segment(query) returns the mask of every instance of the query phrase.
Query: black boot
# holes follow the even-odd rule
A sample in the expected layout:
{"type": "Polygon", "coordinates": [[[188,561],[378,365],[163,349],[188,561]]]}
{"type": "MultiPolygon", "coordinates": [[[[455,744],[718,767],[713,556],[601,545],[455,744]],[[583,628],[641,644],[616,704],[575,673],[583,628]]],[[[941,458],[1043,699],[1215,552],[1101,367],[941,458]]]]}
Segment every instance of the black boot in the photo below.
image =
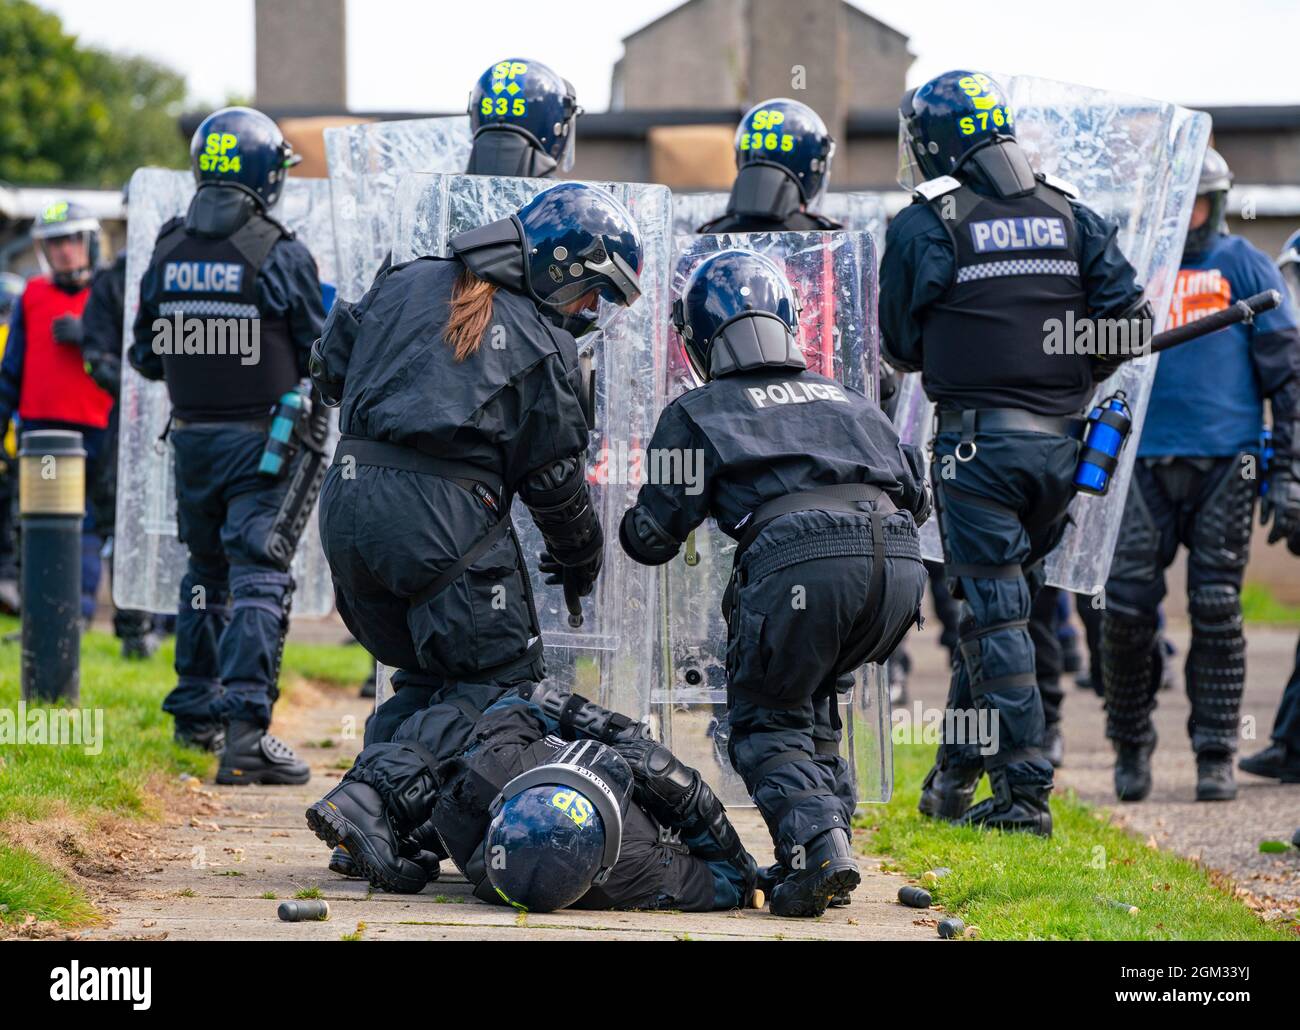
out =
{"type": "Polygon", "coordinates": [[[332,850],[327,867],[332,871],[346,877],[364,879],[365,875],[344,846],[338,845],[332,850]]]}
{"type": "Polygon", "coordinates": [[[972,807],[959,821],[959,825],[978,828],[1025,832],[1050,838],[1052,831],[1052,819],[1048,801],[1051,791],[1051,786],[1033,786],[1010,783],[1004,768],[989,771],[990,785],[993,790],[993,796],[972,807]]]}
{"type": "Polygon", "coordinates": [[[121,638],[121,655],[123,659],[131,661],[140,661],[147,660],[158,650],[159,644],[157,637],[150,633],[126,635],[121,638]]]}
{"type": "Polygon", "coordinates": [[[861,877],[852,849],[848,831],[838,827],[821,834],[807,845],[803,868],[791,872],[773,888],[769,908],[772,915],[792,917],[820,917],[834,898],[851,893],[860,883],[861,877]]]}
{"type": "Polygon", "coordinates": [[[899,707],[906,705],[909,697],[908,685],[911,665],[910,656],[899,648],[889,659],[886,667],[890,702],[892,706],[899,707]]]}
{"type": "Polygon", "coordinates": [[[373,669],[368,678],[360,687],[359,696],[365,699],[374,699],[377,695],[377,674],[373,669]]]}
{"type": "Polygon", "coordinates": [[[1140,802],[1148,796],[1152,787],[1151,759],[1156,743],[1153,733],[1152,740],[1142,743],[1115,742],[1116,762],[1114,770],[1114,782],[1117,799],[1123,802],[1140,802]]]}
{"type": "Polygon", "coordinates": [[[333,848],[343,846],[371,885],[395,893],[417,893],[428,884],[428,874],[420,864],[402,855],[397,835],[392,828],[382,797],[372,787],[358,781],[345,780],[306,810],[307,824],[320,839],[333,848]]]}
{"type": "Polygon", "coordinates": [[[979,765],[968,769],[946,767],[941,762],[934,765],[924,781],[918,807],[920,813],[931,818],[953,821],[961,818],[969,808],[983,771],[979,765]]]}
{"type": "MultiPolygon", "coordinates": [[[[762,890],[767,897],[771,897],[776,885],[790,875],[790,870],[781,863],[775,863],[771,865],[759,868],[755,885],[757,889],[762,890]]],[[[851,890],[842,890],[830,899],[828,906],[832,908],[846,907],[851,904],[851,890]]]]}
{"type": "Polygon", "coordinates": [[[214,721],[189,721],[177,719],[174,728],[174,739],[178,744],[214,753],[221,753],[225,747],[226,729],[222,723],[214,721]]]}
{"type": "Polygon", "coordinates": [[[1196,797],[1198,801],[1229,801],[1236,799],[1237,791],[1234,776],[1232,757],[1230,753],[1215,751],[1207,751],[1197,755],[1197,778],[1196,797]]]}
{"type": "Polygon", "coordinates": [[[1253,775],[1280,780],[1283,783],[1300,783],[1300,753],[1292,751],[1283,743],[1273,743],[1262,751],[1252,756],[1244,757],[1237,763],[1240,769],[1253,775]]]}
{"type": "Polygon", "coordinates": [[[297,785],[307,783],[310,778],[310,768],[298,758],[290,747],[257,724],[243,721],[231,721],[226,732],[226,742],[216,778],[217,784],[234,785],[256,784],[275,785],[297,785]]]}

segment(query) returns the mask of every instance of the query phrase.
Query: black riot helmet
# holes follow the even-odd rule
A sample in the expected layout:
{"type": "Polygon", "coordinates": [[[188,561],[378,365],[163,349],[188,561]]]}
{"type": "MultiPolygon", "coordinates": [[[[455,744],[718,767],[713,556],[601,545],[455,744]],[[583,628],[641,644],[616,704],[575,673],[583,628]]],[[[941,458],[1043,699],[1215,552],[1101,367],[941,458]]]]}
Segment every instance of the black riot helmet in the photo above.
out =
{"type": "Polygon", "coordinates": [[[1208,217],[1202,225],[1188,230],[1184,247],[1184,259],[1194,259],[1209,250],[1218,236],[1226,233],[1226,220],[1227,198],[1233,179],[1230,169],[1225,159],[1214,148],[1207,148],[1197,186],[1197,197],[1205,196],[1209,198],[1210,209],[1208,217]]]}
{"type": "Polygon", "coordinates": [[[274,207],[281,195],[288,170],[301,161],[274,121],[262,112],[246,107],[227,107],[211,114],[200,124],[191,141],[192,170],[199,189],[213,185],[234,187],[250,195],[264,211],[274,207]]]}
{"type": "Polygon", "coordinates": [[[780,268],[767,257],[750,251],[734,249],[721,251],[704,259],[691,273],[672,310],[673,323],[682,340],[684,352],[698,384],[720,376],[761,367],[806,368],[806,363],[797,345],[799,306],[793,290],[780,268]]]}
{"type": "Polygon", "coordinates": [[[530,296],[544,316],[576,337],[607,326],[624,309],[639,299],[643,250],[636,223],[625,207],[605,189],[569,181],[542,191],[514,215],[453,237],[450,250],[477,276],[512,291],[530,296]]]}
{"type": "Polygon", "coordinates": [[[474,139],[467,171],[471,174],[540,177],[553,175],[557,168],[568,172],[573,166],[576,141],[575,122],[582,113],[571,84],[540,61],[514,58],[495,63],[480,76],[470,94],[468,111],[474,139]]]}
{"type": "Polygon", "coordinates": [[[30,231],[36,246],[37,257],[43,271],[59,289],[76,292],[89,284],[100,259],[102,229],[99,222],[86,208],[74,201],[59,200],[46,204],[36,219],[30,231]],[[75,267],[59,267],[60,262],[50,254],[51,241],[77,236],[84,244],[84,259],[75,267]]]}
{"type": "Polygon", "coordinates": [[[612,748],[592,740],[578,740],[558,752],[550,762],[530,769],[507,783],[490,808],[492,818],[484,844],[484,858],[489,882],[504,902],[526,911],[549,912],[570,905],[608,877],[621,851],[623,821],[633,789],[633,774],[626,761],[612,748]]]}
{"type": "Polygon", "coordinates": [[[741,120],[735,135],[735,151],[738,170],[728,208],[730,213],[777,219],[782,219],[819,199],[827,183],[835,144],[820,116],[804,103],[785,98],[775,98],[761,103],[750,109],[741,120]]]}
{"type": "Polygon", "coordinates": [[[1015,139],[1014,117],[1002,87],[985,73],[965,71],[949,71],[905,94],[900,104],[899,184],[912,191],[922,182],[943,176],[980,177],[1004,197],[1024,195],[1037,186],[1032,168],[1015,139]]]}

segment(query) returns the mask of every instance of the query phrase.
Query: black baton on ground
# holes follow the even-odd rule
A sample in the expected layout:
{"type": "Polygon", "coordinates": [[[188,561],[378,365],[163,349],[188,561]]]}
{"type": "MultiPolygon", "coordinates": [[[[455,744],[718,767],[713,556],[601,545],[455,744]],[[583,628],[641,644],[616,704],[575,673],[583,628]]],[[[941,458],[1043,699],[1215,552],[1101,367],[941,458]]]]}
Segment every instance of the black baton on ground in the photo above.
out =
{"type": "Polygon", "coordinates": [[[1158,353],[1235,324],[1252,321],[1256,315],[1275,308],[1281,304],[1281,293],[1276,290],[1269,290],[1239,301],[1226,308],[1189,323],[1164,331],[1152,337],[1144,353],[1158,353]]]}

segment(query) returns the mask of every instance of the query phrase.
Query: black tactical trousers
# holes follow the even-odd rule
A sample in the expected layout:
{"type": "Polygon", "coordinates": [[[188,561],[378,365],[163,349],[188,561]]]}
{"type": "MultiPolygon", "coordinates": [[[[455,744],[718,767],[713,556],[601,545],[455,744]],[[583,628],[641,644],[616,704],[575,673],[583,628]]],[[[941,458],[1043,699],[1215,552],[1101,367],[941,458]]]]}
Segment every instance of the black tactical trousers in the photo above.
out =
{"type": "Polygon", "coordinates": [[[1106,594],[1102,631],[1102,668],[1107,710],[1107,736],[1120,743],[1141,744],[1155,739],[1151,718],[1161,673],[1157,610],[1166,593],[1165,573],[1181,544],[1188,550],[1187,589],[1192,639],[1185,666],[1186,689],[1192,708],[1187,727],[1195,752],[1233,753],[1237,748],[1239,711],[1245,676],[1245,652],[1240,599],[1258,483],[1244,454],[1230,457],[1141,459],[1136,463],[1106,594]]]}
{"type": "Polygon", "coordinates": [[[841,755],[836,684],[864,663],[883,660],[916,621],[927,579],[911,515],[900,511],[883,520],[884,554],[879,602],[870,596],[874,563],[866,517],[798,512],[773,520],[744,554],[729,625],[727,659],[730,735],[728,754],[763,816],[774,841],[778,861],[796,863],[799,849],[829,828],[848,828],[857,799],[847,762],[841,755]],[[837,521],[859,534],[857,553],[829,522],[837,521]]]}
{"type": "Polygon", "coordinates": [[[1035,663],[1036,642],[1029,628],[1036,597],[1044,583],[1042,561],[1064,534],[1066,511],[1075,492],[1072,483],[1080,445],[1073,439],[1038,432],[979,432],[974,455],[964,461],[957,458],[958,433],[936,435],[931,472],[938,500],[946,570],[963,600],[962,630],[949,693],[938,763],[970,771],[1005,769],[1008,781],[1032,787],[1051,786],[1053,769],[1041,751],[1045,723],[1035,663]]]}

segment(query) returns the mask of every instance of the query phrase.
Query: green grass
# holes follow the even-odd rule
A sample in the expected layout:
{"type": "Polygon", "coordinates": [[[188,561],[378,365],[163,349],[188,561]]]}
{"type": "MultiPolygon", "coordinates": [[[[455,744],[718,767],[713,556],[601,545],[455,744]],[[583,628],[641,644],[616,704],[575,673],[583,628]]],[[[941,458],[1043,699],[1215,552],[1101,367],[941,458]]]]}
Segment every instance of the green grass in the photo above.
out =
{"type": "Polygon", "coordinates": [[[1053,798],[1054,837],[1049,840],[1023,835],[962,829],[921,817],[915,809],[921,783],[934,755],[932,745],[895,746],[895,794],[889,805],[868,809],[859,822],[870,830],[869,850],[888,856],[900,871],[917,881],[925,871],[945,866],[952,871],[930,888],[935,903],[978,929],[984,939],[1295,940],[1297,928],[1288,922],[1266,924],[1217,885],[1206,870],[1171,853],[1149,849],[1144,842],[1098,818],[1101,813],[1069,796],[1053,798]],[[1125,910],[1130,905],[1139,908],[1133,916],[1125,910]]]}
{"type": "MultiPolygon", "coordinates": [[[[69,816],[89,827],[103,817],[157,818],[160,805],[149,789],[151,780],[174,780],[183,773],[206,778],[215,769],[215,756],[174,744],[171,718],[161,711],[161,701],[174,684],[172,640],[148,661],[127,663],[119,657],[119,643],[110,635],[96,632],[83,635],[80,708],[102,711],[102,750],[90,754],[83,746],[0,745],[0,907],[0,923],[21,923],[28,914],[74,926],[94,921],[95,913],[77,886],[34,854],[5,839],[4,826],[69,816]]],[[[285,654],[286,688],[291,691],[294,675],[348,686],[361,683],[369,671],[369,658],[359,646],[289,644],[285,654]]],[[[0,642],[0,710],[16,713],[20,698],[19,642],[0,642]]],[[[17,632],[17,619],[0,617],[0,638],[17,632]]]]}
{"type": "Polygon", "coordinates": [[[1277,600],[1269,588],[1261,584],[1246,583],[1242,591],[1243,618],[1247,623],[1295,627],[1300,625],[1300,607],[1286,604],[1277,600]]]}

